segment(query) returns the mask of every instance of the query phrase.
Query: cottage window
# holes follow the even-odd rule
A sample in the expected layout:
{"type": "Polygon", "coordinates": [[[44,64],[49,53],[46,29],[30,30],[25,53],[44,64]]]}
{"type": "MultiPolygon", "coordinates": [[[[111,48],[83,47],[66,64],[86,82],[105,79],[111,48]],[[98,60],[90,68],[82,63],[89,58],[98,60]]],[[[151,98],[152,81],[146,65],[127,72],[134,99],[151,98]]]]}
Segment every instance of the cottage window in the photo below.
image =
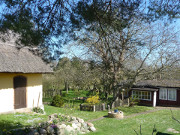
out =
{"type": "Polygon", "coordinates": [[[176,89],[172,89],[168,88],[169,89],[165,88],[161,88],[159,92],[159,99],[164,100],[176,101],[176,92],[177,94],[176,89]]]}
{"type": "Polygon", "coordinates": [[[168,100],[176,101],[176,89],[168,89],[168,100]]]}
{"type": "Polygon", "coordinates": [[[132,95],[133,99],[138,98],[136,99],[145,100],[150,100],[151,102],[151,92],[147,91],[132,91],[132,95]]]}
{"type": "Polygon", "coordinates": [[[159,92],[159,99],[166,100],[167,100],[167,89],[165,88],[161,88],[159,92]]]}

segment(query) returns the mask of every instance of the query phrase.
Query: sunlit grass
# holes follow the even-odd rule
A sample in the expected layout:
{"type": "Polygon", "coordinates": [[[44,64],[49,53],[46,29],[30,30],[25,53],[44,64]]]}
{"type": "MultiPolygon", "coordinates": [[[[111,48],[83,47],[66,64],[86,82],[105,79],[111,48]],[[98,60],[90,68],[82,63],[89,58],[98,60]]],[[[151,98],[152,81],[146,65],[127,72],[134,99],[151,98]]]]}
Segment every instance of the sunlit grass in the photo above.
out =
{"type": "MultiPolygon", "coordinates": [[[[161,110],[147,114],[145,114],[139,115],[134,117],[121,120],[114,119],[110,118],[108,118],[93,122],[96,128],[97,128],[97,132],[95,133],[89,133],[88,135],[130,135],[134,135],[136,134],[134,130],[136,130],[139,134],[140,128],[140,124],[141,126],[142,134],[145,135],[151,135],[153,130],[154,124],[159,134],[164,134],[169,132],[167,130],[168,128],[172,128],[180,132],[180,124],[179,124],[171,118],[171,115],[170,110],[164,109],[166,110],[161,110]]],[[[180,110],[173,110],[173,113],[176,118],[180,120],[180,110]]],[[[174,133],[168,133],[171,134],[171,135],[174,133]]]]}

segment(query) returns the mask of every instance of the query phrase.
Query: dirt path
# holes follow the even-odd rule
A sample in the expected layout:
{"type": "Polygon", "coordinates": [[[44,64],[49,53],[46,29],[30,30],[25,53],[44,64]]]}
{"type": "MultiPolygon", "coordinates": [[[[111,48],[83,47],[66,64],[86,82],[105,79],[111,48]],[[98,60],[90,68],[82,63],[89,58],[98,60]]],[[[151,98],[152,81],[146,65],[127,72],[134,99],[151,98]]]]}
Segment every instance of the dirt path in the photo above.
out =
{"type": "MultiPolygon", "coordinates": [[[[147,114],[161,110],[167,109],[176,110],[180,110],[180,107],[157,107],[153,110],[151,110],[143,112],[133,114],[126,116],[125,115],[123,119],[125,119],[130,118],[144,114],[147,114]]],[[[96,119],[89,120],[88,122],[92,122],[104,119],[105,118],[107,118],[107,116],[102,116],[104,117],[100,117],[96,119]]],[[[122,119],[118,119],[117,117],[118,120],[122,120],[122,119]]]]}

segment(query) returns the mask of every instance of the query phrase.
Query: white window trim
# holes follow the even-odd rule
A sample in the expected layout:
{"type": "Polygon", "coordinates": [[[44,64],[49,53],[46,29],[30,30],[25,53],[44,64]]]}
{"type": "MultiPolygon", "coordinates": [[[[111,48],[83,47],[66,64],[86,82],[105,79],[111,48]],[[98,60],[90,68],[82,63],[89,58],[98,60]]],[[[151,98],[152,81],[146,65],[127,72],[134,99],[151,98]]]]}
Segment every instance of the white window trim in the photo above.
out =
{"type": "Polygon", "coordinates": [[[168,100],[171,101],[177,101],[177,90],[175,89],[167,89],[168,91],[168,100]],[[169,99],[169,91],[170,91],[173,90],[175,91],[175,100],[169,99]]]}
{"type": "MultiPolygon", "coordinates": [[[[139,100],[151,101],[151,91],[145,91],[146,92],[150,92],[150,99],[144,99],[140,98],[139,100]]],[[[133,91],[135,92],[137,92],[133,90],[132,92],[132,98],[134,99],[133,91]]],[[[144,91],[140,91],[141,93],[141,98],[142,96],[142,92],[144,92],[144,91]]]]}
{"type": "Polygon", "coordinates": [[[168,96],[167,92],[168,94],[167,90],[168,91],[167,88],[161,88],[159,90],[159,99],[162,100],[167,100],[168,96]],[[166,91],[166,98],[161,98],[161,92],[160,91],[163,89],[165,89],[166,91]]]}

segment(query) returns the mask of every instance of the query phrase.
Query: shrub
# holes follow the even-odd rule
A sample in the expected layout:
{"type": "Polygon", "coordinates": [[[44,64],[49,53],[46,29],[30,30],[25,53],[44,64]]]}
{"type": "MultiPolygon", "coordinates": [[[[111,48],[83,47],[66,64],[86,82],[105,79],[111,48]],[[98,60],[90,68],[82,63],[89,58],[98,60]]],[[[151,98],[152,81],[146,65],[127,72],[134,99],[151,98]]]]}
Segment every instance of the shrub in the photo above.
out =
{"type": "Polygon", "coordinates": [[[134,105],[138,105],[138,104],[140,100],[139,101],[138,97],[133,97],[135,98],[130,97],[130,105],[128,106],[133,107],[134,105]]]}
{"type": "Polygon", "coordinates": [[[100,92],[99,95],[100,99],[104,99],[105,97],[105,92],[100,92]]]}
{"type": "Polygon", "coordinates": [[[76,97],[80,95],[81,94],[79,90],[75,89],[74,92],[74,94],[76,97]]]}
{"type": "Polygon", "coordinates": [[[100,102],[99,100],[99,96],[97,95],[95,96],[94,96],[87,98],[86,102],[90,104],[96,104],[100,102]]]}
{"type": "Polygon", "coordinates": [[[64,102],[61,96],[59,95],[55,95],[57,96],[54,96],[51,104],[52,106],[59,107],[63,106],[64,102]]]}
{"type": "Polygon", "coordinates": [[[62,97],[66,97],[67,95],[66,91],[65,93],[64,91],[62,94],[62,97]]]}
{"type": "Polygon", "coordinates": [[[86,95],[89,97],[89,96],[93,96],[93,91],[91,90],[90,89],[86,95]]]}
{"type": "Polygon", "coordinates": [[[37,107],[34,107],[33,110],[33,112],[39,113],[43,114],[44,112],[41,108],[37,107]]]}

